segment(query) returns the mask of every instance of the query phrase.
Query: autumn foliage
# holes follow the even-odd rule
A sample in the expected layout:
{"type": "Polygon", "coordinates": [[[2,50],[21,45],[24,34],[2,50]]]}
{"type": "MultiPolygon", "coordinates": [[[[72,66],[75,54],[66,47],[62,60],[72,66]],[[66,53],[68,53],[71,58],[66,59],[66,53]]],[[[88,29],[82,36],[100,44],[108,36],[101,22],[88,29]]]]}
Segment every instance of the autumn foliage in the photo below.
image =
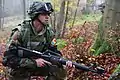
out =
{"type": "MultiPolygon", "coordinates": [[[[105,53],[98,56],[94,56],[89,53],[89,49],[92,44],[94,41],[95,36],[97,32],[97,28],[98,26],[96,22],[86,22],[82,25],[78,25],[73,28],[71,28],[67,30],[66,31],[65,35],[63,39],[67,42],[67,44],[61,51],[65,58],[69,59],[70,60],[75,61],[81,64],[83,64],[87,66],[90,66],[94,64],[95,66],[99,66],[104,68],[105,69],[105,73],[101,75],[95,74],[96,73],[87,72],[80,70],[74,69],[76,70],[72,69],[68,70],[68,80],[107,80],[113,72],[117,66],[120,62],[120,57],[118,57],[115,55],[111,53],[105,53]]],[[[3,53],[5,49],[5,46],[6,38],[1,38],[0,43],[0,63],[2,60],[3,53]]],[[[4,73],[4,68],[1,63],[0,65],[0,71],[2,74],[2,69],[4,73]]],[[[0,79],[0,80],[4,80],[2,79],[0,79]]]]}
{"type": "Polygon", "coordinates": [[[5,70],[6,70],[4,66],[2,64],[2,60],[3,54],[5,50],[5,46],[6,38],[1,38],[0,41],[0,80],[7,80],[5,70]]]}
{"type": "Polygon", "coordinates": [[[96,66],[99,66],[104,68],[105,69],[105,73],[102,75],[94,74],[96,73],[87,72],[80,70],[68,70],[68,80],[108,80],[108,79],[115,69],[120,62],[120,57],[118,57],[115,55],[111,53],[105,53],[98,56],[94,56],[89,53],[89,49],[93,42],[97,31],[97,24],[94,22],[86,22],[82,25],[79,25],[73,28],[67,32],[66,33],[65,39],[68,43],[68,45],[62,50],[61,50],[63,54],[66,58],[77,62],[81,64],[86,64],[84,65],[89,66],[93,64],[96,66]],[[73,38],[77,38],[79,37],[83,37],[84,39],[84,41],[83,42],[74,44],[72,40],[73,38]]]}

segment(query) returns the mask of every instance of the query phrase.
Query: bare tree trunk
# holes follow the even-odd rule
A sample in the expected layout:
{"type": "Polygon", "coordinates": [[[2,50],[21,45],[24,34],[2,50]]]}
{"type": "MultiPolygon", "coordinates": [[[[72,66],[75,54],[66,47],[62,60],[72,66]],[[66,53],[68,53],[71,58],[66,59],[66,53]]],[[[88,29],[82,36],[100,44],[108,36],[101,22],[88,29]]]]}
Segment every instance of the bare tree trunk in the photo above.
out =
{"type": "Polygon", "coordinates": [[[106,35],[105,36],[106,42],[107,40],[110,44],[112,48],[112,52],[120,55],[120,18],[119,20],[120,16],[120,7],[119,3],[120,5],[120,0],[106,0],[106,5],[104,17],[103,21],[104,23],[103,24],[105,28],[106,35]]]}
{"type": "MultiPolygon", "coordinates": [[[[54,10],[54,13],[54,15],[53,26],[55,33],[56,31],[56,16],[55,11],[54,10]]],[[[55,10],[55,2],[54,4],[54,9],[55,10]]]]}
{"type": "Polygon", "coordinates": [[[0,0],[0,30],[2,26],[2,0],[0,0]]]}
{"type": "Polygon", "coordinates": [[[80,0],[78,0],[76,10],[74,16],[73,23],[72,21],[72,26],[70,27],[73,27],[75,22],[77,12],[77,8],[78,10],[80,0]]]}
{"type": "Polygon", "coordinates": [[[120,13],[120,8],[118,7],[120,7],[119,3],[120,5],[120,0],[106,0],[106,4],[104,12],[105,12],[103,16],[103,19],[101,19],[101,25],[97,28],[99,28],[98,33],[99,31],[97,38],[98,39],[95,45],[98,47],[94,48],[93,48],[95,52],[96,55],[100,55],[98,54],[109,52],[114,53],[120,55],[120,19],[119,21],[120,13]]]}
{"type": "Polygon", "coordinates": [[[4,30],[3,29],[4,17],[4,0],[0,0],[0,29],[4,30]]]}
{"type": "MultiPolygon", "coordinates": [[[[56,32],[56,15],[54,10],[52,17],[51,15],[50,17],[50,21],[53,31],[56,32]]],[[[53,8],[55,11],[55,1],[53,4],[53,8]]]]}
{"type": "Polygon", "coordinates": [[[67,1],[67,6],[65,18],[63,27],[61,33],[61,37],[63,37],[65,32],[67,20],[68,18],[67,14],[68,16],[68,10],[70,1],[67,1]]]}
{"type": "Polygon", "coordinates": [[[58,20],[57,24],[56,33],[56,38],[59,38],[60,36],[61,30],[63,25],[64,17],[65,12],[64,14],[65,6],[65,0],[61,0],[61,4],[59,16],[57,20],[58,20]]]}
{"type": "Polygon", "coordinates": [[[24,19],[26,19],[26,0],[23,0],[23,15],[24,13],[23,18],[24,19]]]}
{"type": "Polygon", "coordinates": [[[4,30],[3,26],[4,22],[4,15],[5,17],[4,13],[4,9],[5,5],[4,4],[5,4],[5,0],[3,0],[3,5],[2,12],[2,30],[4,30]]]}

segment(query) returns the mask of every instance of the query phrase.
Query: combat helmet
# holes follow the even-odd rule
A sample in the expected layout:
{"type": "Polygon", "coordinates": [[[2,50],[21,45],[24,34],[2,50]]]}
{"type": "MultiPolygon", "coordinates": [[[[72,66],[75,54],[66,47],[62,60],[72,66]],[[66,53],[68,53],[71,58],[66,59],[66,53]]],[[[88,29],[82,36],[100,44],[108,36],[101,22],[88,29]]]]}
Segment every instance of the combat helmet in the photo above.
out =
{"type": "Polygon", "coordinates": [[[50,14],[54,11],[52,7],[51,3],[47,2],[40,2],[36,1],[38,2],[33,2],[33,3],[30,7],[28,11],[28,14],[31,19],[33,19],[39,14],[44,14],[42,13],[49,14],[50,14]]]}
{"type": "Polygon", "coordinates": [[[105,3],[103,3],[99,5],[98,8],[102,13],[104,13],[105,5],[105,3]]]}

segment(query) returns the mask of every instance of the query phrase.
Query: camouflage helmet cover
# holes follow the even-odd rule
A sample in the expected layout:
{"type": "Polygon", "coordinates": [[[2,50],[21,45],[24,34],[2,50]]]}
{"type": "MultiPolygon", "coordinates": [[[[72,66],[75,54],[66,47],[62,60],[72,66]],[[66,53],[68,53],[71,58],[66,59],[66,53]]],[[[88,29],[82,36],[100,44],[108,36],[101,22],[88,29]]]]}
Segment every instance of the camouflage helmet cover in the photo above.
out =
{"type": "Polygon", "coordinates": [[[32,20],[37,14],[43,13],[47,13],[50,14],[54,11],[53,10],[51,3],[47,2],[33,2],[33,3],[30,7],[28,13],[28,14],[32,20]]]}

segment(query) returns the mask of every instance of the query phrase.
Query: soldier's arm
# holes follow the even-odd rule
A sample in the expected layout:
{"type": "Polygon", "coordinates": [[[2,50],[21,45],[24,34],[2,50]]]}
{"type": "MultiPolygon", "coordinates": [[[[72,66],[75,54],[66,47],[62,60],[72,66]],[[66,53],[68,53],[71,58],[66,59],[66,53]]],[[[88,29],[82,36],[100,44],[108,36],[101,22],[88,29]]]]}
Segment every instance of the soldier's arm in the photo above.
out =
{"type": "Polygon", "coordinates": [[[15,48],[14,50],[15,47],[11,44],[16,44],[21,45],[20,39],[21,37],[20,38],[20,34],[19,30],[16,30],[11,36],[9,40],[8,41],[5,53],[4,52],[3,65],[6,66],[13,68],[23,67],[30,68],[35,68],[37,66],[35,60],[28,58],[21,58],[18,56],[18,52],[15,48]]]}

